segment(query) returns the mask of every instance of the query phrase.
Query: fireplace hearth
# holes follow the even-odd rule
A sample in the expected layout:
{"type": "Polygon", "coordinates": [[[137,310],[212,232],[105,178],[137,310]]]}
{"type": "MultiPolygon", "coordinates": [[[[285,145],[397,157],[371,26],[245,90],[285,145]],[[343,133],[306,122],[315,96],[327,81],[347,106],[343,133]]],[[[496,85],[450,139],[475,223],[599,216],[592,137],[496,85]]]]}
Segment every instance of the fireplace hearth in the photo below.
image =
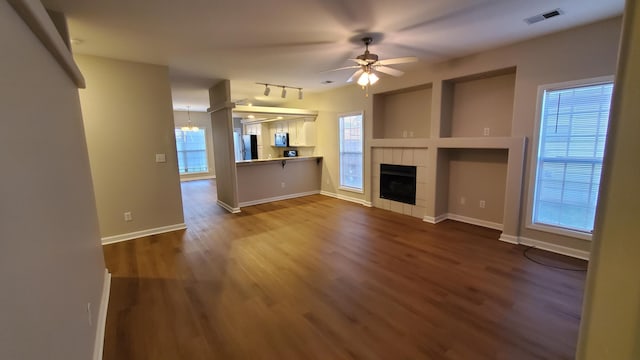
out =
{"type": "Polygon", "coordinates": [[[388,164],[380,164],[380,198],[391,200],[413,205],[416,205],[416,166],[411,166],[388,164]]]}

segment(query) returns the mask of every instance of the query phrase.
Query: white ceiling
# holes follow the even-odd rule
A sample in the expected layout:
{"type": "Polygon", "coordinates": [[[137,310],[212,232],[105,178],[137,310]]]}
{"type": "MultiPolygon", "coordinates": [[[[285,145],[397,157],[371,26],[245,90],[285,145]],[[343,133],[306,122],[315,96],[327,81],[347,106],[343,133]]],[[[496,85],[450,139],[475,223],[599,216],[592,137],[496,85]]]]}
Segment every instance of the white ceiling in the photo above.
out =
{"type": "MultiPolygon", "coordinates": [[[[232,97],[236,100],[247,99],[256,105],[278,105],[280,89],[273,89],[270,97],[261,95],[265,87],[254,83],[265,82],[304,88],[307,93],[344,85],[351,72],[347,70],[324,73],[322,71],[354,64],[346,60],[361,54],[364,49],[359,40],[363,34],[376,33],[370,50],[382,59],[415,55],[422,63],[445,60],[611,17],[622,13],[625,0],[299,0],[43,0],[45,7],[67,14],[71,37],[82,42],[73,46],[73,52],[148,63],[167,65],[170,71],[174,108],[206,109],[209,105],[207,89],[218,79],[232,79],[232,97]],[[559,8],[565,14],[528,26],[522,19],[559,8]],[[323,84],[328,79],[334,84],[323,84]]],[[[405,72],[421,64],[394,65],[405,72]]],[[[290,98],[296,96],[296,91],[290,91],[290,98]]]]}

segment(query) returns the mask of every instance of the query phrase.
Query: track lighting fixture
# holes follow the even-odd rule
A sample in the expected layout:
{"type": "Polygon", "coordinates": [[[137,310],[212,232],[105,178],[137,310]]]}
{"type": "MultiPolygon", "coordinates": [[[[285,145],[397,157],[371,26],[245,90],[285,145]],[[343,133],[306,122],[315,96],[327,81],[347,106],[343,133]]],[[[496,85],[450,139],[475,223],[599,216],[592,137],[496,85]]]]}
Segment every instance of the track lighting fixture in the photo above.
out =
{"type": "Polygon", "coordinates": [[[263,91],[264,96],[269,96],[271,89],[270,87],[280,87],[282,88],[281,95],[282,98],[286,98],[287,92],[287,88],[293,89],[297,89],[298,91],[298,99],[301,100],[303,99],[303,88],[284,85],[273,84],[265,83],[257,83],[255,84],[263,85],[265,86],[264,93],[263,91]]]}

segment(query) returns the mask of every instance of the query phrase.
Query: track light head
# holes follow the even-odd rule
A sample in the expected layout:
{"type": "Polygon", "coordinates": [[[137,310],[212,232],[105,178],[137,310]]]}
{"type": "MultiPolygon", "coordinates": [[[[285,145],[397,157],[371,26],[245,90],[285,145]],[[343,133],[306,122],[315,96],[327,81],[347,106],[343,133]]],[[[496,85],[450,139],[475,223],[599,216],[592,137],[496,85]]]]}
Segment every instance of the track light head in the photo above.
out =
{"type": "Polygon", "coordinates": [[[284,98],[285,98],[287,93],[286,91],[286,87],[284,85],[282,88],[281,97],[284,98]]]}
{"type": "Polygon", "coordinates": [[[299,89],[298,90],[298,99],[301,100],[303,99],[303,92],[301,88],[299,89]]]}
{"type": "Polygon", "coordinates": [[[268,85],[265,84],[265,88],[264,93],[265,96],[269,96],[271,90],[270,89],[268,86],[268,85]]]}

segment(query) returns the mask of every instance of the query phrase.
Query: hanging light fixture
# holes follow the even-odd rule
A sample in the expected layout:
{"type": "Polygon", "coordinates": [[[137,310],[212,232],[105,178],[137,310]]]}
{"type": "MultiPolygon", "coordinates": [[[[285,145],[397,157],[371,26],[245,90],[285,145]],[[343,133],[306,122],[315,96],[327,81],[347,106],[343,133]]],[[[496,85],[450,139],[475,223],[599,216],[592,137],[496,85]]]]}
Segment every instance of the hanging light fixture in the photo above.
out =
{"type": "Polygon", "coordinates": [[[265,96],[269,96],[271,90],[270,89],[268,85],[269,84],[265,84],[265,88],[264,93],[265,96]]]}
{"type": "Polygon", "coordinates": [[[190,106],[187,106],[188,117],[188,121],[187,126],[183,126],[181,127],[181,131],[185,132],[189,131],[193,131],[194,132],[199,131],[199,129],[197,126],[193,126],[190,117],[190,106]]]}
{"type": "Polygon", "coordinates": [[[379,77],[372,71],[370,67],[367,67],[363,73],[362,73],[357,82],[360,86],[366,86],[375,84],[379,79],[379,77]]]}
{"type": "Polygon", "coordinates": [[[286,91],[286,87],[284,86],[282,86],[282,90],[281,95],[282,98],[285,98],[287,93],[286,91]]]}
{"type": "Polygon", "coordinates": [[[298,98],[299,100],[303,100],[303,93],[302,88],[299,88],[298,91],[298,98]]]}

